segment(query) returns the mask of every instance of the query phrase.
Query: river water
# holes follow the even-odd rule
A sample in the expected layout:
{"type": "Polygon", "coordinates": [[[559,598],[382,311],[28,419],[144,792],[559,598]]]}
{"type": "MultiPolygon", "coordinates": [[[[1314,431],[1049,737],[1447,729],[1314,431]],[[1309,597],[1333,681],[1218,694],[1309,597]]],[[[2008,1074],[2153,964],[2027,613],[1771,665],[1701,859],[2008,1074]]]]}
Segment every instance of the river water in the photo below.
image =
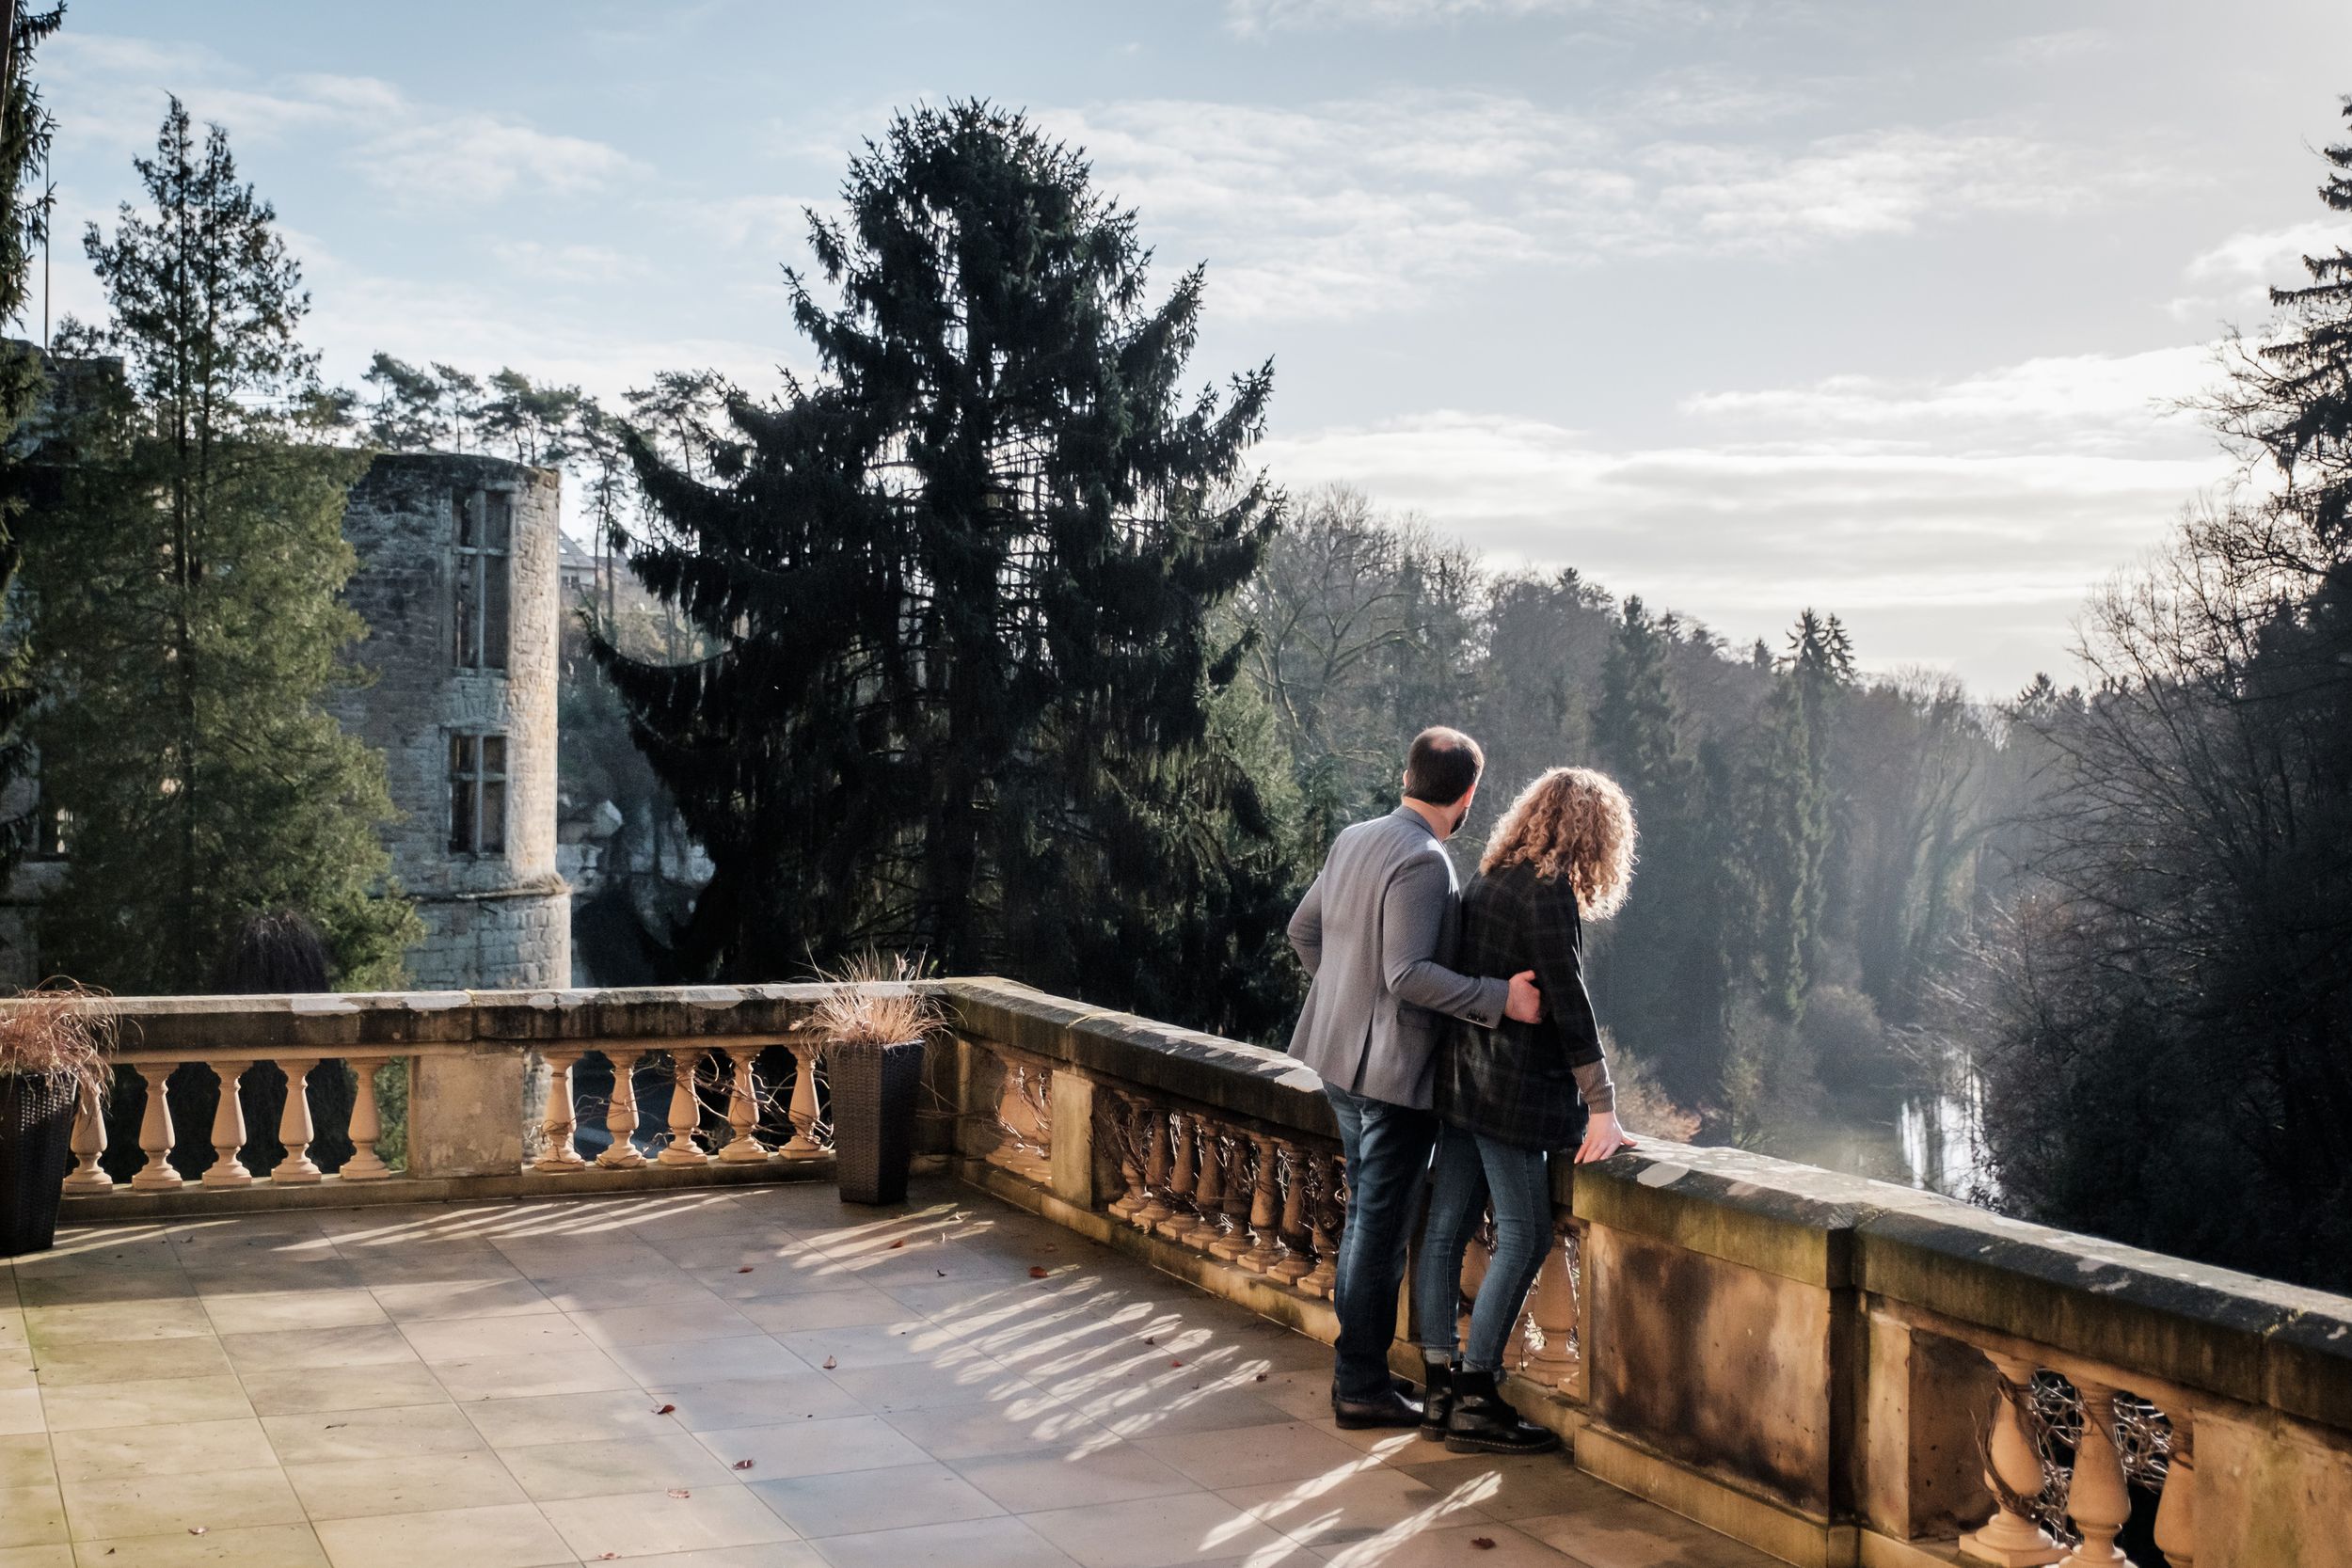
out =
{"type": "Polygon", "coordinates": [[[1768,1130],[1758,1151],[1848,1173],[1925,1189],[1983,1204],[1998,1193],[1983,1162],[1981,1098],[1973,1078],[1958,1092],[1910,1095],[1882,1105],[1825,1104],[1815,1113],[1768,1130]]]}

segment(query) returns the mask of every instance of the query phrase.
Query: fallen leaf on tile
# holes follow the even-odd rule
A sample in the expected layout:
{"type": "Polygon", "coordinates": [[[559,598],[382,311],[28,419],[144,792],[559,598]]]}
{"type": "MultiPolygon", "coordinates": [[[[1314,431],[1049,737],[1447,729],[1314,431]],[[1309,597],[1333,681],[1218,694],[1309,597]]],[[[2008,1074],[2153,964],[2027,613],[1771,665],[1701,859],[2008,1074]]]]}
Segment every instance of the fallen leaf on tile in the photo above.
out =
{"type": "Polygon", "coordinates": [[[732,1468],[739,1471],[746,1471],[753,1468],[755,1462],[749,1458],[733,1463],[732,1468]]]}
{"type": "Polygon", "coordinates": [[[673,1499],[686,1499],[691,1497],[691,1490],[686,1488],[670,1488],[667,1494],[673,1499]]]}
{"type": "Polygon", "coordinates": [[[651,1412],[658,1415],[667,1415],[675,1413],[676,1406],[673,1403],[665,1403],[651,1412]]]}
{"type": "Polygon", "coordinates": [[[829,1354],[822,1364],[822,1370],[835,1370],[837,1366],[837,1358],[829,1354]]]}
{"type": "Polygon", "coordinates": [[[748,1274],[755,1271],[752,1266],[741,1266],[736,1271],[739,1274],[748,1274]]]}
{"type": "Polygon", "coordinates": [[[1179,1358],[1172,1358],[1169,1363],[1170,1368],[1181,1368],[1185,1364],[1179,1358]]]}
{"type": "Polygon", "coordinates": [[[1263,1370],[1254,1374],[1253,1382],[1263,1383],[1268,1380],[1268,1373],[1263,1370]]]}
{"type": "Polygon", "coordinates": [[[1497,1544],[1493,1539],[1483,1536],[1472,1538],[1470,1544],[1477,1549],[1494,1549],[1497,1544]]]}
{"type": "Polygon", "coordinates": [[[1029,1276],[1034,1279],[1043,1279],[1049,1277],[1049,1271],[1041,1265],[1032,1265],[1028,1271],[1029,1276]]]}
{"type": "Polygon", "coordinates": [[[891,1242],[889,1249],[898,1249],[903,1247],[907,1244],[904,1238],[891,1242]]]}
{"type": "Polygon", "coordinates": [[[208,1527],[198,1526],[189,1528],[188,1533],[197,1536],[201,1536],[208,1533],[208,1527]]]}
{"type": "Polygon", "coordinates": [[[1155,1337],[1148,1336],[1142,1340],[1146,1346],[1154,1346],[1156,1342],[1155,1337]]]}
{"type": "Polygon", "coordinates": [[[944,1278],[947,1276],[946,1272],[943,1269],[934,1270],[938,1277],[944,1278]]]}

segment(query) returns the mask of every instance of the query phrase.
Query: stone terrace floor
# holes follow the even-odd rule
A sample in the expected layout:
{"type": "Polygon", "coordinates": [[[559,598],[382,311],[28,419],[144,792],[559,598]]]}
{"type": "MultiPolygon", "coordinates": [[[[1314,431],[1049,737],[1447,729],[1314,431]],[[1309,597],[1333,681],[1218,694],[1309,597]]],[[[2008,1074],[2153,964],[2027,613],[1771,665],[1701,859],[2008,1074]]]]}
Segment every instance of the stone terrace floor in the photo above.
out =
{"type": "Polygon", "coordinates": [[[1747,1568],[1767,1559],[1578,1473],[1562,1460],[1456,1458],[1409,1433],[1340,1433],[1327,1418],[1326,1348],[964,1187],[936,1180],[898,1212],[843,1207],[828,1186],[778,1186],[554,1201],[302,1212],[75,1230],[0,1274],[0,1568],[172,1568],[176,1565],[504,1568],[628,1560],[676,1568],[1150,1568],[1177,1563],[1747,1568]]]}

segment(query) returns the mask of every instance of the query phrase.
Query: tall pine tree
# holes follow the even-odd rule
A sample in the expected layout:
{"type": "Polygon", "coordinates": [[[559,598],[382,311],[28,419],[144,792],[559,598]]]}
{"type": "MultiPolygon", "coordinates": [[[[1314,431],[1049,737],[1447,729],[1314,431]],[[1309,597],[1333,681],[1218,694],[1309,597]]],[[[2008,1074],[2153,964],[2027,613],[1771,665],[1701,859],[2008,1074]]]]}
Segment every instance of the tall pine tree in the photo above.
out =
{"type": "Polygon", "coordinates": [[[596,647],[630,708],[635,732],[716,868],[674,949],[684,973],[766,978],[869,944],[918,951],[948,972],[1002,971],[1093,1000],[1247,1032],[1274,1024],[1282,987],[1269,960],[1291,892],[1260,795],[1213,723],[1211,692],[1232,679],[1239,650],[1216,645],[1210,611],[1255,568],[1279,505],[1242,459],[1262,430],[1271,366],[1236,377],[1228,401],[1182,386],[1202,300],[1198,269],[1152,306],[1134,215],[1095,192],[1084,159],[1011,113],[977,102],[903,114],[849,169],[841,222],[810,217],[810,239],[831,304],[788,272],[793,313],[823,370],[772,404],[734,397],[714,468],[690,472],[634,440],[643,488],[667,528],[632,558],[651,590],[683,610],[719,651],[704,662],[670,668],[596,647]]]}
{"type": "MultiPolygon", "coordinates": [[[[5,82],[0,84],[0,320],[14,321],[25,313],[32,247],[45,239],[50,212],[48,192],[34,187],[34,170],[45,163],[53,126],[31,76],[34,51],[62,24],[61,6],[41,13],[11,8],[12,28],[6,41],[5,82]]],[[[21,534],[39,469],[27,444],[15,438],[40,401],[43,380],[40,354],[28,345],[0,341],[0,602],[8,598],[23,556],[21,534]]],[[[27,642],[12,638],[0,650],[0,794],[25,778],[32,760],[24,722],[36,696],[27,642]]],[[[32,842],[34,813],[20,809],[0,823],[0,881],[4,881],[32,842]]]]}
{"type": "Polygon", "coordinates": [[[120,355],[123,373],[83,372],[56,408],[65,437],[58,505],[29,545],[24,574],[45,698],[34,725],[45,797],[70,819],[67,879],[41,911],[46,966],[125,992],[199,989],[244,917],[256,911],[298,910],[324,929],[343,985],[395,983],[419,922],[394,887],[376,827],[391,815],[381,758],[341,729],[322,700],[350,671],[341,657],[364,627],[338,597],[356,562],[341,531],[343,496],[366,457],[327,445],[329,407],[296,333],[309,303],[266,203],[238,179],[225,134],[215,126],[200,141],[174,99],[151,157],[136,161],[150,208],[124,207],[111,238],[91,225],[85,243],[114,311],[104,330],[61,329],[60,354],[120,355]]]}

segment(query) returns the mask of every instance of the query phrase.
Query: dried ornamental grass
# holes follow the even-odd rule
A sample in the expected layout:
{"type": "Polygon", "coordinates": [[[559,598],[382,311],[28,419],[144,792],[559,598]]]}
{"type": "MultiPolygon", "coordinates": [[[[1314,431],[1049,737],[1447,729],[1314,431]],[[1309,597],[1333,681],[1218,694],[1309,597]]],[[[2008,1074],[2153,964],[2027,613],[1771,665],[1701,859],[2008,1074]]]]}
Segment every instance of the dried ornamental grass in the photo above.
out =
{"type": "Polygon", "coordinates": [[[78,1093],[103,1095],[112,1080],[109,1053],[117,1039],[118,1022],[113,1000],[107,993],[70,981],[51,981],[0,1004],[0,1074],[71,1081],[78,1093]]]}
{"type": "Polygon", "coordinates": [[[935,999],[917,985],[919,971],[904,957],[886,958],[870,952],[849,960],[839,971],[819,972],[818,978],[823,988],[813,1007],[812,1020],[829,1040],[836,1043],[881,1045],[920,1040],[945,1022],[945,1014],[935,999]]]}

